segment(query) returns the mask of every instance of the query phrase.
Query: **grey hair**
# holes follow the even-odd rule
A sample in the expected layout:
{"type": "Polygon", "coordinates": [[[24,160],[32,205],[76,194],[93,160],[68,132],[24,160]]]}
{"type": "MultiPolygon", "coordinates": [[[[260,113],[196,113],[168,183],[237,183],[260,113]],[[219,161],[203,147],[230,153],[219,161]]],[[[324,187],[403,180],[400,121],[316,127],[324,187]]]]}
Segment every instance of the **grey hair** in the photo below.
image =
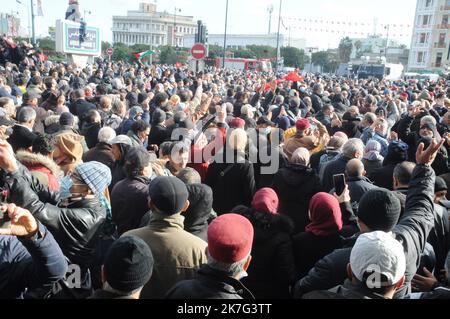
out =
{"type": "Polygon", "coordinates": [[[101,129],[100,130],[98,134],[98,141],[101,143],[107,143],[116,137],[116,133],[115,130],[109,127],[105,127],[101,129]]]}
{"type": "Polygon", "coordinates": [[[433,116],[429,115],[430,116],[424,116],[421,120],[421,126],[425,124],[432,124],[434,126],[438,125],[436,120],[433,116]]]}
{"type": "Polygon", "coordinates": [[[222,262],[215,260],[208,252],[208,266],[209,266],[214,269],[225,273],[229,276],[234,277],[238,275],[243,272],[244,272],[244,267],[247,261],[250,254],[246,256],[243,260],[231,264],[222,262]]]}
{"type": "Polygon", "coordinates": [[[308,150],[304,148],[298,148],[293,154],[290,161],[291,164],[296,164],[306,166],[308,166],[310,162],[310,154],[308,150]]]}
{"type": "Polygon", "coordinates": [[[369,124],[373,124],[376,121],[377,117],[374,113],[373,113],[370,112],[365,114],[364,118],[369,124]]]}
{"type": "Polygon", "coordinates": [[[23,107],[20,111],[18,115],[17,119],[19,123],[27,123],[31,121],[36,119],[37,115],[36,111],[33,108],[29,107],[23,107]]]}
{"type": "Polygon", "coordinates": [[[354,158],[355,153],[359,152],[359,153],[363,154],[364,152],[364,146],[363,142],[359,139],[353,138],[348,141],[343,147],[343,152],[344,156],[351,159],[354,158]]]}
{"type": "Polygon", "coordinates": [[[188,167],[179,172],[177,176],[177,178],[184,182],[186,185],[201,184],[201,176],[195,169],[188,167]]]}

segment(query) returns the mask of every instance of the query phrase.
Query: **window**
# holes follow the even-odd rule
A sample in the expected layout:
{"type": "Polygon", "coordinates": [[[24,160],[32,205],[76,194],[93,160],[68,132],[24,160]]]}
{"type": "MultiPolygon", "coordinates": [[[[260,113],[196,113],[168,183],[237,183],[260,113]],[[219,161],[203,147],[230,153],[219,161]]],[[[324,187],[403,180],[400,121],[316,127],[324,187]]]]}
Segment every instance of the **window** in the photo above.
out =
{"type": "Polygon", "coordinates": [[[441,67],[442,65],[443,53],[437,53],[436,57],[435,66],[436,67],[441,67]]]}
{"type": "Polygon", "coordinates": [[[150,30],[150,24],[147,24],[146,27],[147,30],[150,30]]]}
{"type": "Polygon", "coordinates": [[[444,15],[442,18],[442,25],[447,25],[449,22],[449,15],[444,15]]]}
{"type": "Polygon", "coordinates": [[[428,8],[432,6],[433,2],[433,0],[425,0],[425,7],[428,8]]]}
{"type": "Polygon", "coordinates": [[[423,24],[421,25],[425,26],[429,25],[431,22],[431,16],[429,15],[424,15],[423,18],[423,24]]]}
{"type": "Polygon", "coordinates": [[[424,60],[424,52],[418,52],[417,57],[417,61],[418,63],[422,63],[426,62],[424,60]]]}
{"type": "Polygon", "coordinates": [[[419,38],[419,44],[424,44],[428,42],[428,34],[426,33],[420,33],[419,38]]]}

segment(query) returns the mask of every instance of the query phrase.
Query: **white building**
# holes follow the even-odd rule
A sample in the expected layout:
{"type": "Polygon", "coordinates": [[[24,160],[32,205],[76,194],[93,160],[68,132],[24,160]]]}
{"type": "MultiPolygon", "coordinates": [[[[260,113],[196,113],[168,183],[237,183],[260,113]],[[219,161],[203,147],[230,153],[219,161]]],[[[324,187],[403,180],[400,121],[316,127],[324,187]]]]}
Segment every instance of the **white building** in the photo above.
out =
{"type": "Polygon", "coordinates": [[[440,71],[450,66],[450,0],[418,0],[417,4],[414,28],[408,67],[408,71],[429,71],[433,72],[440,71]]]}
{"type": "MultiPolygon", "coordinates": [[[[263,35],[254,35],[244,34],[240,35],[234,34],[227,34],[227,48],[236,49],[241,49],[247,46],[252,45],[265,45],[277,48],[277,34],[263,35]]],[[[281,34],[280,37],[280,47],[285,47],[289,46],[304,50],[306,49],[306,40],[304,39],[293,38],[287,37],[281,34]]],[[[208,45],[215,45],[223,47],[224,43],[224,34],[209,34],[208,39],[208,45]]],[[[195,35],[187,35],[185,38],[185,47],[191,47],[195,42],[195,35]]]]}
{"type": "Polygon", "coordinates": [[[166,12],[157,12],[157,8],[155,4],[149,3],[140,3],[138,11],[128,11],[126,16],[113,16],[113,43],[123,43],[127,45],[143,44],[155,47],[163,45],[168,45],[184,47],[184,39],[186,35],[195,35],[197,28],[197,24],[192,16],[184,16],[179,14],[179,12],[170,13],[166,12]]]}

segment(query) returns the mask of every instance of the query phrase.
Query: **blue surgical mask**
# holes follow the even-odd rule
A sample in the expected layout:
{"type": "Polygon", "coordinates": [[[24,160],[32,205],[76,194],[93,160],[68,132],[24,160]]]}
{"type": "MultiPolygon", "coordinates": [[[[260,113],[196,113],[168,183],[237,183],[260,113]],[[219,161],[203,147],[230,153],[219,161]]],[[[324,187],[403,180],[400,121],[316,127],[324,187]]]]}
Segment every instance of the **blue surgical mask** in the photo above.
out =
{"type": "Polygon", "coordinates": [[[73,184],[73,182],[70,176],[66,176],[61,180],[60,187],[60,198],[61,200],[65,200],[71,198],[72,195],[70,189],[72,188],[73,184]]]}

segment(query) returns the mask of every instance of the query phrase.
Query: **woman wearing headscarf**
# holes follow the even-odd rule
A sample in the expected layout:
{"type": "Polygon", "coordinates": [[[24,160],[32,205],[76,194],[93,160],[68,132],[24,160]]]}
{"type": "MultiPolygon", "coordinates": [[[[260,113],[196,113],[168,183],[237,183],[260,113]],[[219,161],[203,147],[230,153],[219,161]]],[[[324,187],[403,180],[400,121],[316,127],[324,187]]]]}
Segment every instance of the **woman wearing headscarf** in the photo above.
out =
{"type": "Polygon", "coordinates": [[[332,195],[325,193],[317,193],[311,200],[309,207],[309,212],[311,223],[306,227],[305,231],[294,236],[293,241],[294,249],[294,253],[297,269],[301,277],[305,276],[309,270],[313,268],[316,262],[335,250],[342,247],[342,241],[340,233],[343,228],[343,222],[341,209],[338,200],[332,195]]]}
{"type": "Polygon", "coordinates": [[[374,140],[370,140],[367,144],[364,151],[364,155],[362,161],[363,162],[367,177],[368,176],[374,172],[374,170],[381,168],[383,165],[384,158],[380,155],[381,149],[381,145],[378,141],[374,140]]]}
{"type": "Polygon", "coordinates": [[[314,195],[322,190],[320,180],[314,171],[309,167],[310,161],[310,154],[307,149],[301,148],[294,152],[287,166],[280,169],[274,178],[272,187],[278,195],[280,201],[279,214],[290,217],[294,223],[296,233],[303,232],[309,223],[308,212],[308,205],[310,200],[314,195]]]}
{"type": "Polygon", "coordinates": [[[290,298],[290,287],[296,279],[296,272],[293,253],[291,236],[294,230],[294,226],[289,217],[278,214],[279,201],[277,194],[271,188],[263,188],[256,193],[252,202],[251,208],[240,206],[232,210],[239,213],[250,220],[254,228],[254,239],[252,249],[252,261],[248,270],[248,277],[241,279],[245,286],[254,294],[257,299],[286,299],[290,298]]]}
{"type": "Polygon", "coordinates": [[[83,153],[83,148],[82,144],[84,141],[84,137],[73,133],[65,133],[60,135],[56,136],[55,141],[55,150],[53,156],[54,160],[58,165],[64,173],[64,175],[68,175],[73,172],[75,168],[79,165],[83,163],[82,159],[83,153]]]}

